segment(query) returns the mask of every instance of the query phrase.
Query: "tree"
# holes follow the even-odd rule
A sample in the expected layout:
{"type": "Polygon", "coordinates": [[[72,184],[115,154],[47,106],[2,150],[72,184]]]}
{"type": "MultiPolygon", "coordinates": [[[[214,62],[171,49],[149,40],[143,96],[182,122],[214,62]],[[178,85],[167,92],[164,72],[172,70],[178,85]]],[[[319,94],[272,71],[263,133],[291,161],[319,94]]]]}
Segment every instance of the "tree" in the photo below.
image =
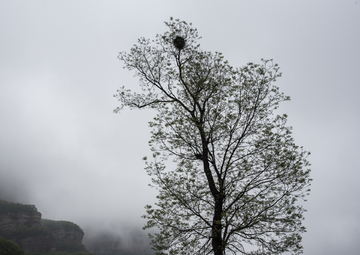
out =
{"type": "Polygon", "coordinates": [[[155,206],[147,205],[145,217],[148,221],[144,229],[156,227],[158,232],[150,236],[152,245],[157,254],[213,254],[217,255],[230,254],[278,254],[283,252],[302,253],[301,234],[305,229],[301,223],[305,209],[297,202],[308,194],[310,181],[307,157],[310,154],[294,144],[291,134],[291,127],[286,126],[287,115],[274,115],[279,103],[291,99],[282,93],[273,83],[281,76],[278,65],[271,60],[262,60],[261,64],[249,63],[241,68],[232,68],[220,53],[200,50],[198,31],[186,22],[172,19],[165,23],[170,30],[161,35],[157,35],[155,40],[140,38],[129,53],[121,52],[119,58],[129,70],[135,70],[140,79],[141,93],[134,93],[124,87],[120,88],[115,96],[121,102],[115,113],[126,107],[135,108],[151,108],[156,110],[157,116],[150,123],[152,137],[149,143],[154,156],[151,162],[146,159],[146,170],[152,178],[153,186],[159,189],[158,201],[155,206]],[[164,162],[171,158],[176,164],[175,169],[167,169],[164,162]]]}
{"type": "Polygon", "coordinates": [[[7,240],[3,238],[0,235],[0,254],[3,255],[24,255],[24,251],[14,242],[10,240],[7,240]]]}

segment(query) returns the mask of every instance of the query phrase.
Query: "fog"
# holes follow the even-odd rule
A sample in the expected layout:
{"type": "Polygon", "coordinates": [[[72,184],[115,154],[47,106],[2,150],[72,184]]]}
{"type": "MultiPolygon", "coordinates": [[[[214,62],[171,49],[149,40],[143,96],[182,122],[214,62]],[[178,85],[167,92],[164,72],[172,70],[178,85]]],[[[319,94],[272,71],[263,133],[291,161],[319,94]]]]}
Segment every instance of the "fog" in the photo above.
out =
{"type": "Polygon", "coordinates": [[[283,76],[276,84],[293,99],[280,106],[280,111],[287,113],[296,143],[312,153],[310,158],[313,181],[311,194],[306,203],[305,225],[308,231],[303,235],[304,255],[358,254],[360,226],[359,185],[357,185],[360,176],[357,159],[360,152],[358,131],[360,127],[359,121],[360,19],[360,2],[351,0],[285,1],[276,0],[246,1],[241,0],[217,1],[207,0],[187,1],[91,1],[87,0],[17,1],[3,0],[0,4],[0,199],[36,205],[43,218],[72,221],[85,231],[84,243],[89,247],[101,239],[115,250],[131,253],[150,254],[146,231],[142,231],[144,206],[155,202],[156,191],[148,187],[149,180],[141,157],[151,155],[147,144],[151,134],[147,123],[154,113],[146,110],[136,111],[125,110],[119,114],[112,113],[119,104],[113,96],[119,86],[125,85],[135,89],[138,81],[134,74],[122,68],[122,64],[117,58],[118,52],[129,50],[139,37],[153,38],[167,29],[164,24],[171,16],[193,23],[202,37],[201,47],[206,50],[222,52],[233,66],[242,66],[249,62],[259,63],[261,58],[272,58],[280,65],[283,76]]]}

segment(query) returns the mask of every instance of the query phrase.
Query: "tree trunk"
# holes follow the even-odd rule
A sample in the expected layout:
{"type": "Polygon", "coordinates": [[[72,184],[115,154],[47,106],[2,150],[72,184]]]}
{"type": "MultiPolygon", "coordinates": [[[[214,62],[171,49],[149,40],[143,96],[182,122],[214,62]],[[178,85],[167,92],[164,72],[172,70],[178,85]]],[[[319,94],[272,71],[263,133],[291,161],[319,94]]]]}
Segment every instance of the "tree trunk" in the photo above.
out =
{"type": "Polygon", "coordinates": [[[219,194],[213,198],[215,198],[215,207],[213,220],[212,233],[212,246],[214,253],[214,255],[224,255],[223,247],[222,232],[222,227],[221,218],[223,202],[221,195],[222,194],[219,194]]]}
{"type": "Polygon", "coordinates": [[[211,172],[209,163],[208,158],[208,144],[206,140],[205,133],[200,123],[196,123],[199,129],[202,141],[202,157],[203,162],[204,172],[207,178],[209,187],[212,194],[214,198],[215,205],[214,212],[212,230],[212,246],[214,255],[224,255],[224,246],[222,238],[222,221],[223,202],[222,183],[220,180],[220,187],[219,191],[216,187],[214,179],[211,172]]]}

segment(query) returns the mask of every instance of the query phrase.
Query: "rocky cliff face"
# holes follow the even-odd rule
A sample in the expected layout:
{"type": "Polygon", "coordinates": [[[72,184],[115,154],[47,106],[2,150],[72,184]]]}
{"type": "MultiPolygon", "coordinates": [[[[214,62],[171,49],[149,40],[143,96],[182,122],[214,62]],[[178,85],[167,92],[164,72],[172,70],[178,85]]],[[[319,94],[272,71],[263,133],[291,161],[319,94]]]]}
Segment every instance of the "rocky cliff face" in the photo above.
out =
{"type": "Polygon", "coordinates": [[[29,228],[41,226],[41,213],[35,211],[33,212],[12,212],[4,213],[0,214],[0,228],[1,230],[12,231],[23,227],[27,227],[29,228]]]}
{"type": "Polygon", "coordinates": [[[3,238],[11,240],[15,242],[26,252],[41,252],[41,253],[58,251],[77,252],[88,252],[82,243],[82,241],[84,234],[81,228],[72,222],[47,220],[41,219],[41,213],[37,212],[36,206],[26,205],[12,203],[0,200],[0,234],[3,238]]]}
{"type": "Polygon", "coordinates": [[[12,240],[14,241],[26,252],[38,252],[43,253],[50,252],[54,252],[56,251],[56,247],[55,240],[51,235],[43,234],[45,235],[34,236],[30,236],[12,240]]]}
{"type": "Polygon", "coordinates": [[[9,212],[0,214],[0,236],[13,241],[17,243],[25,252],[48,252],[55,251],[55,238],[46,229],[41,226],[41,214],[38,212],[9,212]]]}
{"type": "Polygon", "coordinates": [[[52,236],[55,240],[56,251],[80,252],[88,252],[82,242],[84,235],[83,230],[77,225],[71,222],[65,221],[56,221],[44,219],[41,222],[44,227],[50,231],[52,236]]]}
{"type": "Polygon", "coordinates": [[[60,229],[58,230],[52,231],[52,234],[56,241],[61,242],[69,242],[82,243],[82,238],[83,240],[84,233],[83,233],[79,231],[69,230],[60,229]]]}

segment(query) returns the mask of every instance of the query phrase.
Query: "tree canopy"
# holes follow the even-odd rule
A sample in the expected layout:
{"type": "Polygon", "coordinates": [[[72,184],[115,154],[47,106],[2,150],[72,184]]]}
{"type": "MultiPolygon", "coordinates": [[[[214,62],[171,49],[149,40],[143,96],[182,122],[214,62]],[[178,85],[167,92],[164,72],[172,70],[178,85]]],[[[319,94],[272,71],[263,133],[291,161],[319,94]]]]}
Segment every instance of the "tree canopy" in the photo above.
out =
{"type": "Polygon", "coordinates": [[[219,52],[212,53],[200,49],[198,32],[191,24],[171,18],[166,24],[168,31],[152,40],[140,38],[129,52],[120,52],[119,58],[128,70],[135,70],[143,93],[135,93],[122,86],[115,96],[121,104],[114,112],[120,112],[124,107],[137,108],[151,108],[156,110],[157,115],[150,123],[152,137],[149,143],[153,152],[153,159],[146,161],[146,170],[152,178],[152,185],[159,190],[158,201],[155,205],[147,205],[145,217],[148,221],[144,229],[155,227],[158,231],[150,236],[152,245],[157,254],[276,254],[287,252],[294,254],[302,253],[301,234],[305,229],[302,224],[304,210],[299,200],[308,194],[311,178],[307,159],[308,153],[294,143],[291,133],[292,128],[286,125],[287,114],[277,116],[274,112],[280,103],[291,99],[282,93],[274,83],[281,75],[278,65],[271,60],[262,60],[260,64],[251,63],[239,68],[232,67],[219,52]],[[176,163],[175,169],[169,169],[165,162],[170,159],[176,163]]]}
{"type": "Polygon", "coordinates": [[[4,200],[0,200],[0,214],[7,213],[22,213],[20,212],[30,213],[37,212],[37,208],[33,205],[17,203],[9,202],[4,200]]]}
{"type": "Polygon", "coordinates": [[[0,254],[3,255],[24,255],[24,251],[14,242],[10,240],[7,240],[3,238],[0,235],[0,254]]]}

